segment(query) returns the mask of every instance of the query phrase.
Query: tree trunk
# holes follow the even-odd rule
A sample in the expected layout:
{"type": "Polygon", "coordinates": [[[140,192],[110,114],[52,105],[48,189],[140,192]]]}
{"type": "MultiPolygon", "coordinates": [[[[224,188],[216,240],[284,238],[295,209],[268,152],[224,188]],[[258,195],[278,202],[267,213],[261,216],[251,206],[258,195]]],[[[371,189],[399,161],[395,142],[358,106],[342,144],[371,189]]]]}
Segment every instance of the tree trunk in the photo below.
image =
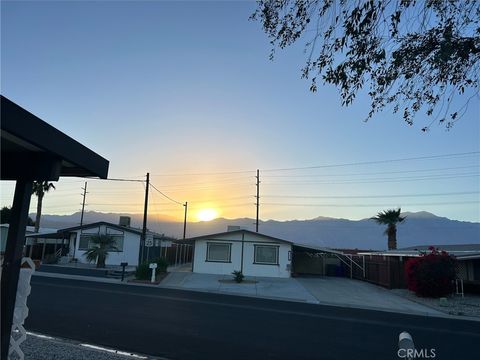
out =
{"type": "Polygon", "coordinates": [[[38,194],[37,203],[37,210],[35,224],[35,232],[37,233],[39,232],[41,215],[42,210],[43,194],[39,195],[38,194]]]}
{"type": "Polygon", "coordinates": [[[105,268],[105,260],[106,260],[104,256],[99,256],[97,259],[97,266],[95,267],[100,268],[105,268]]]}
{"type": "Polygon", "coordinates": [[[396,226],[394,225],[389,225],[388,230],[388,250],[395,250],[397,249],[396,230],[396,226]]]}
{"type": "MultiPolygon", "coordinates": [[[[43,195],[37,197],[37,209],[34,232],[37,233],[39,232],[41,213],[43,199],[43,195]]],[[[30,247],[29,257],[32,258],[33,250],[36,244],[38,243],[37,238],[32,238],[32,243],[30,247]]]]}

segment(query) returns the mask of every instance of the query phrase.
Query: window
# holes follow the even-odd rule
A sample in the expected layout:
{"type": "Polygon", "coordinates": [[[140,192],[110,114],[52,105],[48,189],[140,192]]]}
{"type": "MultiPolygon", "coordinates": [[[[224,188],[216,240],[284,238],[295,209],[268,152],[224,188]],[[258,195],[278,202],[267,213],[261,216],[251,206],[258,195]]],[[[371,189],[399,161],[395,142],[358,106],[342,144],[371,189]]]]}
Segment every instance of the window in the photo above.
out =
{"type": "Polygon", "coordinates": [[[124,235],[119,235],[107,234],[110,236],[115,240],[115,247],[117,248],[114,250],[120,252],[123,251],[124,237],[124,235]]]}
{"type": "Polygon", "coordinates": [[[278,265],[278,254],[279,248],[278,246],[262,245],[254,245],[254,264],[263,264],[278,265]]]}
{"type": "Polygon", "coordinates": [[[81,234],[83,235],[80,235],[79,247],[77,248],[80,250],[88,250],[89,248],[90,238],[91,240],[92,235],[85,234],[81,234]]]}
{"type": "MultiPolygon", "coordinates": [[[[80,240],[78,249],[81,250],[87,250],[91,248],[92,247],[91,240],[92,236],[98,236],[98,234],[83,234],[80,236],[80,240]]],[[[124,237],[124,235],[108,234],[107,235],[111,237],[115,240],[115,244],[116,250],[113,251],[123,251],[124,237]]]]}
{"type": "Polygon", "coordinates": [[[231,244],[227,243],[207,243],[207,250],[206,261],[213,262],[231,262],[231,244]]]}

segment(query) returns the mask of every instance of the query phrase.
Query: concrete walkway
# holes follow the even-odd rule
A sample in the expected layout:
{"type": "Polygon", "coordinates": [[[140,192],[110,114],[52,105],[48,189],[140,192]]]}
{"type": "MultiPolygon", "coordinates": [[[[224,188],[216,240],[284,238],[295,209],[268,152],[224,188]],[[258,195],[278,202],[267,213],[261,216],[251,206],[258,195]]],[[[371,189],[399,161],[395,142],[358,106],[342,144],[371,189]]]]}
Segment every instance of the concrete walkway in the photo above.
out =
{"type": "Polygon", "coordinates": [[[311,294],[298,282],[294,279],[288,278],[246,277],[244,283],[236,283],[232,281],[232,275],[201,274],[181,271],[182,272],[171,272],[162,282],[159,286],[161,287],[191,290],[229,294],[267,298],[292,301],[296,301],[312,303],[318,303],[315,297],[311,294]]]}
{"type": "Polygon", "coordinates": [[[443,313],[431,308],[398,296],[386,289],[363,281],[337,277],[326,277],[297,278],[298,282],[306,289],[317,299],[319,303],[324,304],[381,310],[430,315],[444,315],[443,313]]]}

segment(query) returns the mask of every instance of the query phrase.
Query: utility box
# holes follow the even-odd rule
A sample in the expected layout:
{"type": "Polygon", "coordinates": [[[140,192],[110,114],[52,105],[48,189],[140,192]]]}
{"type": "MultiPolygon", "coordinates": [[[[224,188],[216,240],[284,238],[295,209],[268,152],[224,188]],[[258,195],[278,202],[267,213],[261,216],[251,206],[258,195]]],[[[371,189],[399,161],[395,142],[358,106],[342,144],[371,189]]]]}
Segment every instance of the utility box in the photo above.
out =
{"type": "Polygon", "coordinates": [[[131,223],[131,218],[128,216],[120,216],[119,221],[119,225],[125,227],[130,227],[131,223]]]}

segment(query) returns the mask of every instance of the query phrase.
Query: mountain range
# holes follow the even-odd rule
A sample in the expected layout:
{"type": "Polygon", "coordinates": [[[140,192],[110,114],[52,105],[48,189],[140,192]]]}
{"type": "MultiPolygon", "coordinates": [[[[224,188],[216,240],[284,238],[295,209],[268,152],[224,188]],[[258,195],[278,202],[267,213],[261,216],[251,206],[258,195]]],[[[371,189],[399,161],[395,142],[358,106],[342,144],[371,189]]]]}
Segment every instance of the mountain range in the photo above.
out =
{"type": "MultiPolygon", "coordinates": [[[[291,241],[295,243],[308,244],[339,249],[344,248],[382,250],[386,249],[387,240],[384,234],[385,227],[377,224],[369,219],[355,220],[341,219],[320,216],[309,220],[301,220],[279,221],[271,220],[259,222],[259,232],[291,241]]],[[[480,243],[480,223],[453,220],[426,212],[402,213],[407,219],[397,227],[397,234],[398,248],[402,248],[419,245],[443,245],[480,243]]],[[[192,222],[187,224],[187,237],[190,237],[226,231],[228,225],[232,225],[247,229],[254,230],[254,219],[248,218],[226,219],[222,217],[208,222],[192,222]]],[[[166,218],[151,216],[148,220],[148,229],[170,236],[181,238],[183,234],[183,222],[179,222],[166,218]]],[[[84,224],[100,221],[105,221],[117,224],[120,216],[131,216],[131,226],[140,228],[143,220],[142,214],[128,214],[89,212],[84,213],[84,224]]],[[[42,227],[61,228],[79,225],[80,213],[75,213],[70,215],[42,215],[42,227]]]]}

